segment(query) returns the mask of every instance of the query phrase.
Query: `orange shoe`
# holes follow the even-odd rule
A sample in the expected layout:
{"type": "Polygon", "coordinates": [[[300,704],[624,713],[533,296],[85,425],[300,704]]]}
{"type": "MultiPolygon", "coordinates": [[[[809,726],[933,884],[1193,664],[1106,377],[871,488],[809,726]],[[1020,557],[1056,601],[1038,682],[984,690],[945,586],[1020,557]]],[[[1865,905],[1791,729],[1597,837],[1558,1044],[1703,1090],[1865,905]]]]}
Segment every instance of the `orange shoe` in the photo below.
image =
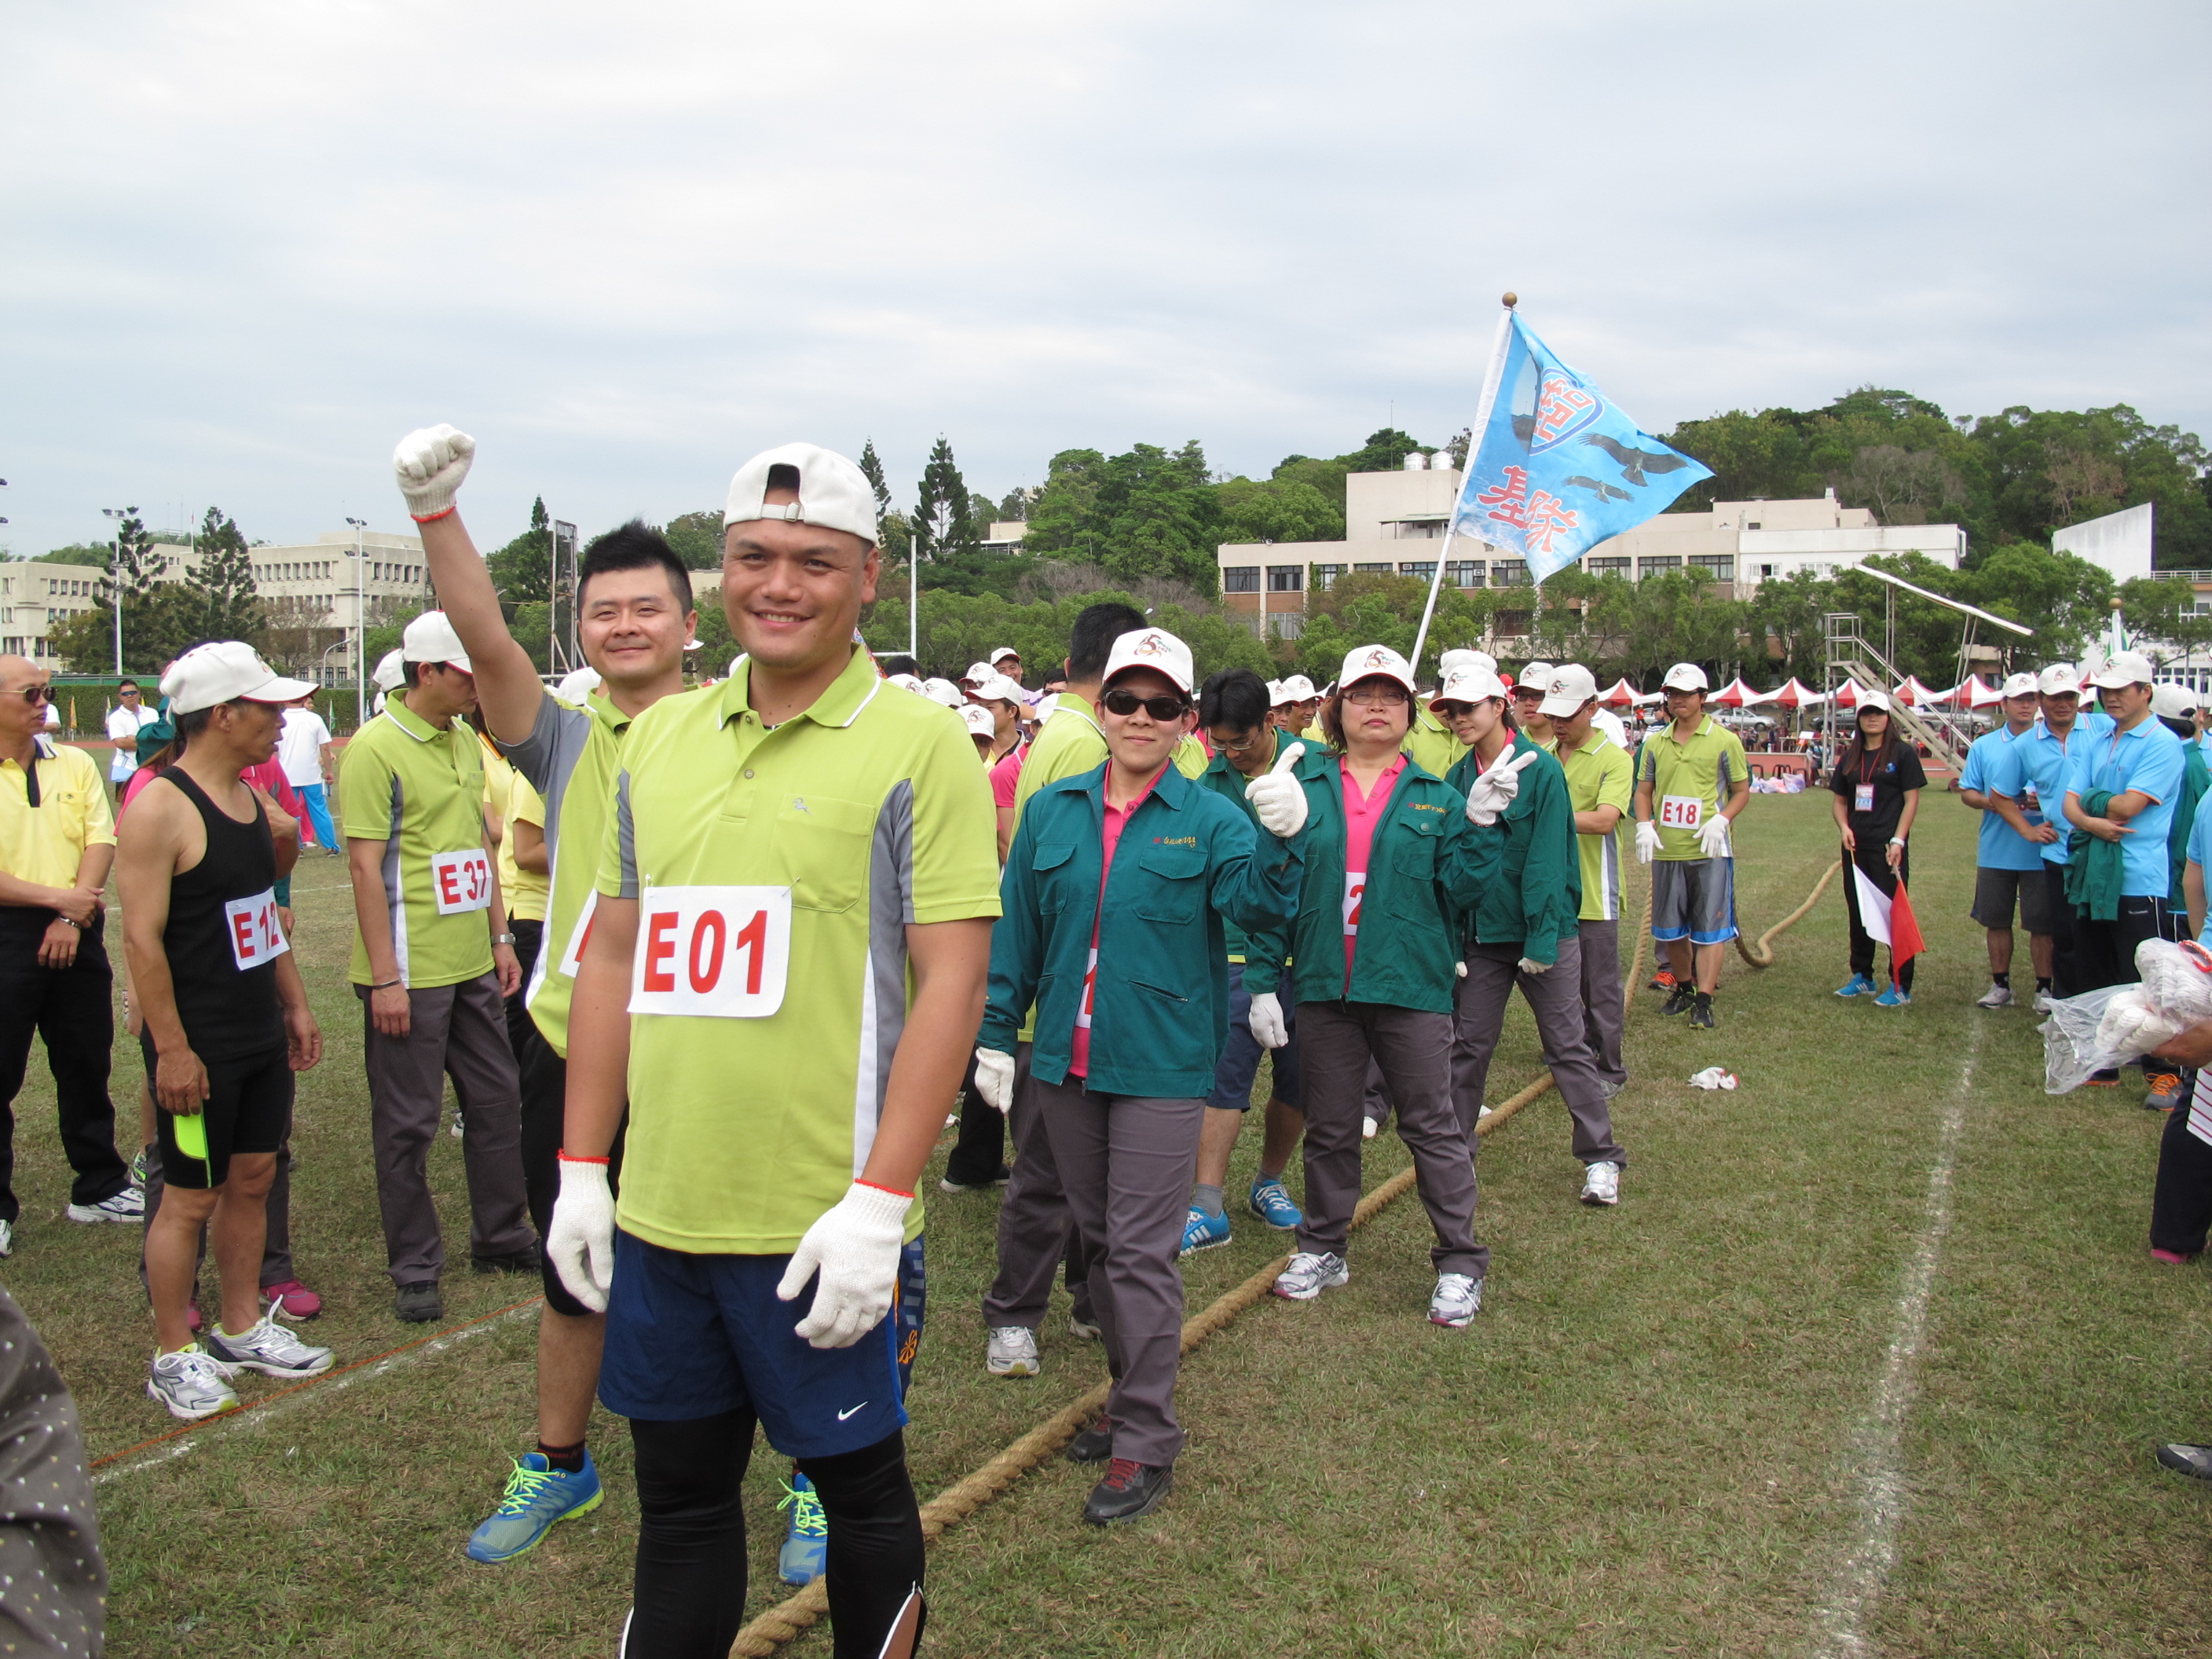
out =
{"type": "Polygon", "coordinates": [[[2179,1074],[2154,1074],[2147,1077],[2148,1088],[2143,1103],[2146,1109],[2170,1113],[2184,1098],[2179,1074]]]}
{"type": "Polygon", "coordinates": [[[1670,969],[1661,968],[1646,987],[1651,990],[1672,994],[1677,981],[1670,969]]]}

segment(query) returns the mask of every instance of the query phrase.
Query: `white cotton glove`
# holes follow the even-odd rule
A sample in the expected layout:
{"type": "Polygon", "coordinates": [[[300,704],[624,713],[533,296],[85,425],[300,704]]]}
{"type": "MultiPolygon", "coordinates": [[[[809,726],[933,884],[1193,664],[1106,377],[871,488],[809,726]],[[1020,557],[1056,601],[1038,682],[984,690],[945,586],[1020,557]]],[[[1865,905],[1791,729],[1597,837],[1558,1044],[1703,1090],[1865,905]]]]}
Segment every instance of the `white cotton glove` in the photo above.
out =
{"type": "Polygon", "coordinates": [[[1480,827],[1490,827],[1517,796],[1521,771],[1537,759],[1539,751],[1528,750],[1505,765],[1494,765],[1477,777],[1469,790],[1466,802],[1466,814],[1470,822],[1480,827]]]}
{"type": "Polygon", "coordinates": [[[896,1193],[856,1180],[842,1199],[807,1229],[775,1292],[780,1300],[792,1302],[818,1270],[818,1284],[810,1311],[793,1328],[816,1349],[848,1347],[880,1322],[893,1304],[906,1217],[914,1195],[896,1193]]]}
{"type": "Polygon", "coordinates": [[[1304,744],[1294,742],[1285,746],[1268,773],[1247,783],[1245,796],[1264,829],[1279,839],[1289,839],[1297,835],[1306,823],[1309,808],[1303,786],[1289,771],[1304,751],[1304,744]]]}
{"type": "Polygon", "coordinates": [[[1635,836],[1636,854],[1639,863],[1650,864],[1661,848],[1661,835],[1656,822],[1646,820],[1638,822],[1635,836]]]}
{"type": "Polygon", "coordinates": [[[1279,996],[1273,993],[1261,993],[1252,996],[1248,1021],[1252,1036],[1263,1047],[1271,1050],[1282,1048],[1288,1044],[1289,1036],[1279,996]]]}
{"type": "Polygon", "coordinates": [[[398,442],[392,457],[395,476],[411,516],[419,523],[441,517],[453,509],[455,494],[470,470],[475,447],[474,439],[447,423],[412,432],[398,442]]]}
{"type": "Polygon", "coordinates": [[[1717,813],[1701,822],[1697,833],[1704,856],[1710,858],[1726,856],[1729,853],[1729,820],[1723,815],[1717,813]]]}
{"type": "Polygon", "coordinates": [[[1518,971],[1531,975],[1540,975],[1549,970],[1555,963],[1540,962],[1524,956],[1517,963],[1518,971]]]}
{"type": "Polygon", "coordinates": [[[614,1207],[606,1162],[574,1159],[563,1155],[559,1158],[560,1185],[544,1246],[563,1285],[586,1307],[602,1314],[607,1309],[613,1268],[614,1207]]]}
{"type": "Polygon", "coordinates": [[[1004,1115],[1010,1114],[1015,1075],[1015,1061],[1012,1056],[999,1050],[979,1047],[975,1051],[975,1073],[979,1091],[985,1101],[1004,1115]]]}

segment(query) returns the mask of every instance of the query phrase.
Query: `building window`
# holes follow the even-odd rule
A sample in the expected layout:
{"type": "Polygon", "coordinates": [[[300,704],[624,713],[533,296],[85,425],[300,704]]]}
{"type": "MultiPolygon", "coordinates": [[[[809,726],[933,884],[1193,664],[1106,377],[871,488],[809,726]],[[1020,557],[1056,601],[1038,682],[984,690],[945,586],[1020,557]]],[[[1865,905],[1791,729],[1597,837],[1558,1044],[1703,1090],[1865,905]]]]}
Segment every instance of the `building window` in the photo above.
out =
{"type": "Polygon", "coordinates": [[[1336,580],[1343,573],[1345,567],[1335,563],[1316,563],[1312,568],[1312,581],[1316,591],[1327,591],[1333,587],[1336,580]]]}
{"type": "Polygon", "coordinates": [[[1493,586],[1501,586],[1527,585],[1528,580],[1526,562],[1522,560],[1498,560],[1492,562],[1491,571],[1493,586]]]}
{"type": "Polygon", "coordinates": [[[1437,568],[1436,561],[1422,562],[1401,562],[1397,568],[1401,574],[1415,577],[1425,582],[1433,579],[1437,568]]]}
{"type": "Polygon", "coordinates": [[[1301,612],[1279,612],[1267,619],[1272,631],[1276,637],[1289,640],[1297,639],[1302,635],[1304,617],[1301,612]]]}
{"type": "Polygon", "coordinates": [[[1224,592],[1249,593],[1260,592],[1260,570],[1258,567],[1234,567],[1224,568],[1222,574],[1222,585],[1224,592]]]}
{"type": "Polygon", "coordinates": [[[1762,580],[1773,579],[1775,573],[1775,566],[1771,563],[1762,563],[1759,567],[1759,576],[1762,580]]]}
{"type": "Polygon", "coordinates": [[[1395,537],[1400,539],[1434,539],[1443,535],[1443,526],[1442,520],[1425,521],[1401,521],[1395,526],[1395,537]]]}
{"type": "Polygon", "coordinates": [[[1630,572],[1631,561],[1623,556],[1585,559],[1583,562],[1586,569],[1594,574],[1627,577],[1630,572]]]}
{"type": "Polygon", "coordinates": [[[1493,625],[1493,633],[1498,635],[1507,636],[1523,635],[1528,631],[1533,613],[1526,611],[1501,611],[1496,614],[1493,625]]]}
{"type": "Polygon", "coordinates": [[[1679,556],[1640,556],[1638,561],[1638,579],[1661,572],[1680,570],[1682,562],[1679,556]]]}
{"type": "Polygon", "coordinates": [[[1392,566],[1388,562],[1356,562],[1352,568],[1355,574],[1386,574],[1392,573],[1392,566]]]}
{"type": "Polygon", "coordinates": [[[1267,590],[1272,592],[1298,592],[1304,590],[1304,571],[1303,565],[1267,567],[1267,590]]]}
{"type": "Polygon", "coordinates": [[[1732,582],[1735,578],[1735,558],[1731,556],[1692,556],[1689,561],[1692,568],[1704,571],[1717,581],[1732,582]]]}
{"type": "Polygon", "coordinates": [[[1462,560],[1446,562],[1446,581],[1453,586],[1464,589],[1482,587],[1486,581],[1485,561],[1462,560]]]}

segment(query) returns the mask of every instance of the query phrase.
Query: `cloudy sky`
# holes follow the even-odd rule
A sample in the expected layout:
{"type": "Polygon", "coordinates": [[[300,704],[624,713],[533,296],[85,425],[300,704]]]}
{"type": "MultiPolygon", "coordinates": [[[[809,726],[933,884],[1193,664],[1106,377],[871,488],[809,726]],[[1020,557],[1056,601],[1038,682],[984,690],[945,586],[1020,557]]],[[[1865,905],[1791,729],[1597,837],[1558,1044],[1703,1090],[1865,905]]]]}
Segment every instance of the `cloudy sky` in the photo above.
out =
{"type": "Polygon", "coordinates": [[[1499,291],[1649,428],[1735,406],[1814,405],[1863,382],[1911,388],[1955,413],[2130,402],[2154,421],[2212,433],[2206,188],[2212,12],[2201,3],[1648,4],[981,3],[15,3],[0,66],[0,535],[19,556],[101,533],[101,507],[137,504],[157,526],[216,501],[256,539],[307,539],[352,515],[405,529],[386,458],[410,427],[450,419],[480,439],[467,511],[487,544],[517,531],[534,493],[586,529],[718,504],[738,460],[791,437],[882,452],[903,497],[940,432],[978,489],[1039,482],[1054,450],[1200,439],[1217,467],[1262,474],[1286,453],[1337,453],[1390,420],[1434,442],[1470,420],[1499,291]]]}

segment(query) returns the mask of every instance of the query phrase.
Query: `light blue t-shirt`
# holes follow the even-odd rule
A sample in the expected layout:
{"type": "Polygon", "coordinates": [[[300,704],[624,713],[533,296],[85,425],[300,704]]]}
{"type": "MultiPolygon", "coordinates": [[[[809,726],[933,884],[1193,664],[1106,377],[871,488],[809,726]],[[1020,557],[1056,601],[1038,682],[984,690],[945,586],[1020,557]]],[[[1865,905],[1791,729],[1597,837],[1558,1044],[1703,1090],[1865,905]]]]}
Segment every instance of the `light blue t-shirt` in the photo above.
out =
{"type": "MultiPolygon", "coordinates": [[[[2041,868],[2041,847],[2027,840],[1996,811],[1984,809],[1979,830],[1977,862],[1978,867],[2018,872],[2031,872],[2041,868]]],[[[1969,749],[1959,782],[1961,790],[1990,793],[1993,777],[2001,774],[1997,757],[2013,744],[2015,735],[2006,726],[2002,726],[1976,739],[1969,749]]]]}
{"type": "Polygon", "coordinates": [[[2002,794],[2017,804],[2032,825],[2051,820],[2060,832],[2056,841],[2040,846],[2041,857],[2046,864],[2063,866],[2068,862],[2068,841],[2072,829],[2059,809],[2065,787],[2067,761],[2072,754],[2080,753],[2094,736],[2110,734],[2113,722],[2099,710],[2083,710],[2062,743],[2039,718],[2030,730],[1990,756],[1985,792],[2002,794]]]}
{"type": "Polygon", "coordinates": [[[2171,890],[2170,834],[2174,799],[2182,783],[2186,759],[2181,740],[2154,717],[2147,716],[2130,730],[2100,733],[2087,743],[2072,747],[2068,757],[2067,793],[2078,799],[2095,791],[2141,792],[2154,803],[2128,822],[2132,833],[2123,839],[2124,867],[2122,896],[2167,896],[2171,890]]]}
{"type": "MultiPolygon", "coordinates": [[[[2212,867],[2212,790],[2200,799],[2187,844],[2186,858],[2203,870],[2212,867]]],[[[2198,935],[2200,943],[2212,944],[2212,906],[2209,906],[2205,924],[2198,935]]]]}

